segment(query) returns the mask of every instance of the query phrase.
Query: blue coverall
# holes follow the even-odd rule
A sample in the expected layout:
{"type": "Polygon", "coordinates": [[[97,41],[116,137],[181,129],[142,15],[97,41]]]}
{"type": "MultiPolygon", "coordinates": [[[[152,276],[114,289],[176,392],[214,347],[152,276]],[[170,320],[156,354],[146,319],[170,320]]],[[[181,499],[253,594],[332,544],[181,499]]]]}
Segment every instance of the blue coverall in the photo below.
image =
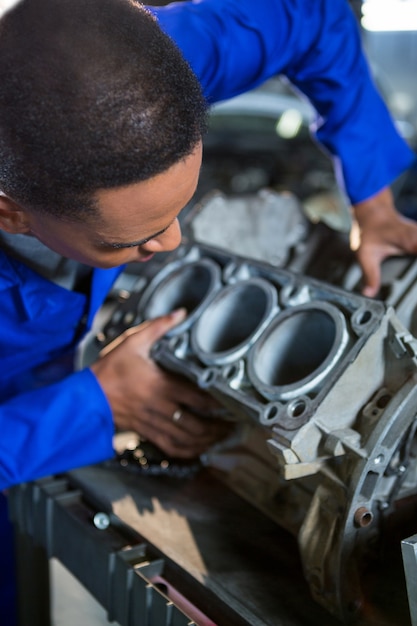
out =
{"type": "MultiPolygon", "coordinates": [[[[210,103],[231,97],[256,86],[275,74],[283,74],[311,100],[318,113],[314,131],[317,138],[333,157],[339,179],[352,203],[368,198],[396,179],[414,161],[414,155],[399,135],[371,79],[362,51],[357,24],[346,0],[195,0],[151,9],[164,29],[178,44],[199,78],[210,103]]],[[[0,356],[2,367],[0,386],[0,490],[18,483],[111,458],[113,426],[111,411],[104,394],[90,370],[72,373],[70,357],[79,338],[82,325],[87,330],[121,268],[113,270],[94,270],[90,297],[68,291],[44,279],[22,264],[0,251],[0,356]]],[[[12,566],[2,546],[10,545],[10,531],[5,516],[5,501],[0,503],[1,563],[0,584],[11,577],[12,566]]],[[[0,625],[13,626],[13,614],[0,588],[0,625]]]]}

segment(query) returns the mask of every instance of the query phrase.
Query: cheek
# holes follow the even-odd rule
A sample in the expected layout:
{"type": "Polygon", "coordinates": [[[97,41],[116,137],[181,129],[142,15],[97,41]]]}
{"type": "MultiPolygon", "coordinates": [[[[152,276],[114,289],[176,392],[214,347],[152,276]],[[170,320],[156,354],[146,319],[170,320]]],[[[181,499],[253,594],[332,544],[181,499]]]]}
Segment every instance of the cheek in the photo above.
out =
{"type": "Polygon", "coordinates": [[[82,233],[74,233],[51,231],[44,230],[34,235],[47,247],[63,256],[86,265],[98,268],[107,269],[121,265],[131,261],[134,254],[131,250],[115,250],[108,252],[97,250],[90,242],[85,240],[82,233]]]}
{"type": "Polygon", "coordinates": [[[102,269],[108,269],[134,262],[142,261],[136,247],[131,249],[123,249],[104,253],[86,254],[82,255],[77,259],[85,264],[102,269]]]}
{"type": "Polygon", "coordinates": [[[53,228],[46,224],[41,223],[36,225],[31,229],[32,235],[47,247],[58,254],[76,260],[80,260],[80,256],[85,256],[88,249],[88,245],[84,241],[82,236],[77,232],[67,232],[67,229],[58,227],[53,228]]]}

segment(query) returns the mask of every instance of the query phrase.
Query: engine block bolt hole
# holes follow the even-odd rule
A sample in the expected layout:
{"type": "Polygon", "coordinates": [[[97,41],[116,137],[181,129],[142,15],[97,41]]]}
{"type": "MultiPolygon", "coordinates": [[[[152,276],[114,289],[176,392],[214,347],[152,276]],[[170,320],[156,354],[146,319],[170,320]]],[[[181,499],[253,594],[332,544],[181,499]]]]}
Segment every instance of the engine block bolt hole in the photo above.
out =
{"type": "Polygon", "coordinates": [[[129,311],[124,315],[123,322],[124,324],[128,326],[132,324],[135,318],[135,313],[131,311],[129,311]]]}
{"type": "Polygon", "coordinates": [[[373,519],[373,515],[371,511],[365,507],[360,507],[355,511],[354,518],[354,522],[355,526],[359,528],[363,528],[367,527],[372,523],[373,519]]]}
{"type": "Polygon", "coordinates": [[[216,370],[210,369],[205,369],[201,374],[200,381],[200,385],[203,386],[207,386],[211,384],[215,381],[216,377],[216,370]]]}
{"type": "Polygon", "coordinates": [[[391,398],[392,397],[388,394],[385,394],[378,398],[376,405],[379,409],[385,409],[388,404],[391,398]]]}
{"type": "Polygon", "coordinates": [[[238,374],[238,370],[237,366],[233,365],[231,365],[224,370],[224,376],[226,380],[230,380],[234,378],[238,374]]]}
{"type": "Polygon", "coordinates": [[[176,351],[182,348],[184,344],[184,340],[183,337],[179,336],[181,337],[175,337],[170,341],[169,346],[171,350],[176,351]]]}
{"type": "Polygon", "coordinates": [[[274,420],[278,416],[279,412],[279,408],[277,405],[273,405],[269,407],[265,413],[265,420],[270,421],[274,420]]]}
{"type": "Polygon", "coordinates": [[[357,319],[357,323],[361,325],[365,325],[366,324],[371,320],[372,316],[372,315],[371,311],[367,310],[365,310],[358,315],[357,319]]]}
{"type": "Polygon", "coordinates": [[[298,417],[302,415],[306,409],[306,403],[303,399],[299,399],[290,403],[287,409],[288,415],[291,417],[298,417]]]}

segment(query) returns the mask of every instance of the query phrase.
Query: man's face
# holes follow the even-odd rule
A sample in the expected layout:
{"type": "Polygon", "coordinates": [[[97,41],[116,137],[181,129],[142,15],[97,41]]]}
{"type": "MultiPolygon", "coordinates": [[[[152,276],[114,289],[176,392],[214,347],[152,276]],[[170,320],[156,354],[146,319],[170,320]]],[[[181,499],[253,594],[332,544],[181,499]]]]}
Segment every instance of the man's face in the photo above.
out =
{"type": "Polygon", "coordinates": [[[154,253],[173,250],[181,243],[181,232],[177,217],[180,212],[193,196],[197,185],[202,155],[201,142],[193,153],[164,172],[148,180],[130,185],[96,192],[95,197],[99,209],[97,218],[90,217],[85,221],[76,222],[62,221],[52,216],[32,211],[27,211],[29,234],[34,236],[51,249],[64,256],[94,267],[109,268],[132,262],[148,261],[154,253]]]}

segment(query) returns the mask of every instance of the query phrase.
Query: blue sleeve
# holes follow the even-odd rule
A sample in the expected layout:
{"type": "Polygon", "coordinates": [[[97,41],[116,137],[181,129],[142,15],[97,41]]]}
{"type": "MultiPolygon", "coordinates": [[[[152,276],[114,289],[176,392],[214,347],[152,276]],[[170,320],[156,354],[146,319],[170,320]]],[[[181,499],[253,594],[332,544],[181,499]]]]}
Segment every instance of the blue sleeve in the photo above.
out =
{"type": "Polygon", "coordinates": [[[346,0],[198,0],[194,0],[151,9],[157,17],[162,28],[175,40],[200,80],[207,99],[211,103],[231,97],[255,87],[274,75],[283,74],[310,100],[317,112],[317,119],[313,129],[317,138],[334,159],[336,174],[352,203],[367,199],[395,180],[414,161],[414,155],[397,131],[389,113],[373,82],[362,50],[359,30],[354,16],[346,0]]]}
{"type": "Polygon", "coordinates": [[[88,369],[66,377],[63,381],[21,394],[0,405],[0,490],[16,484],[111,458],[114,454],[112,446],[113,426],[111,411],[106,399],[93,373],[88,369]]]}

